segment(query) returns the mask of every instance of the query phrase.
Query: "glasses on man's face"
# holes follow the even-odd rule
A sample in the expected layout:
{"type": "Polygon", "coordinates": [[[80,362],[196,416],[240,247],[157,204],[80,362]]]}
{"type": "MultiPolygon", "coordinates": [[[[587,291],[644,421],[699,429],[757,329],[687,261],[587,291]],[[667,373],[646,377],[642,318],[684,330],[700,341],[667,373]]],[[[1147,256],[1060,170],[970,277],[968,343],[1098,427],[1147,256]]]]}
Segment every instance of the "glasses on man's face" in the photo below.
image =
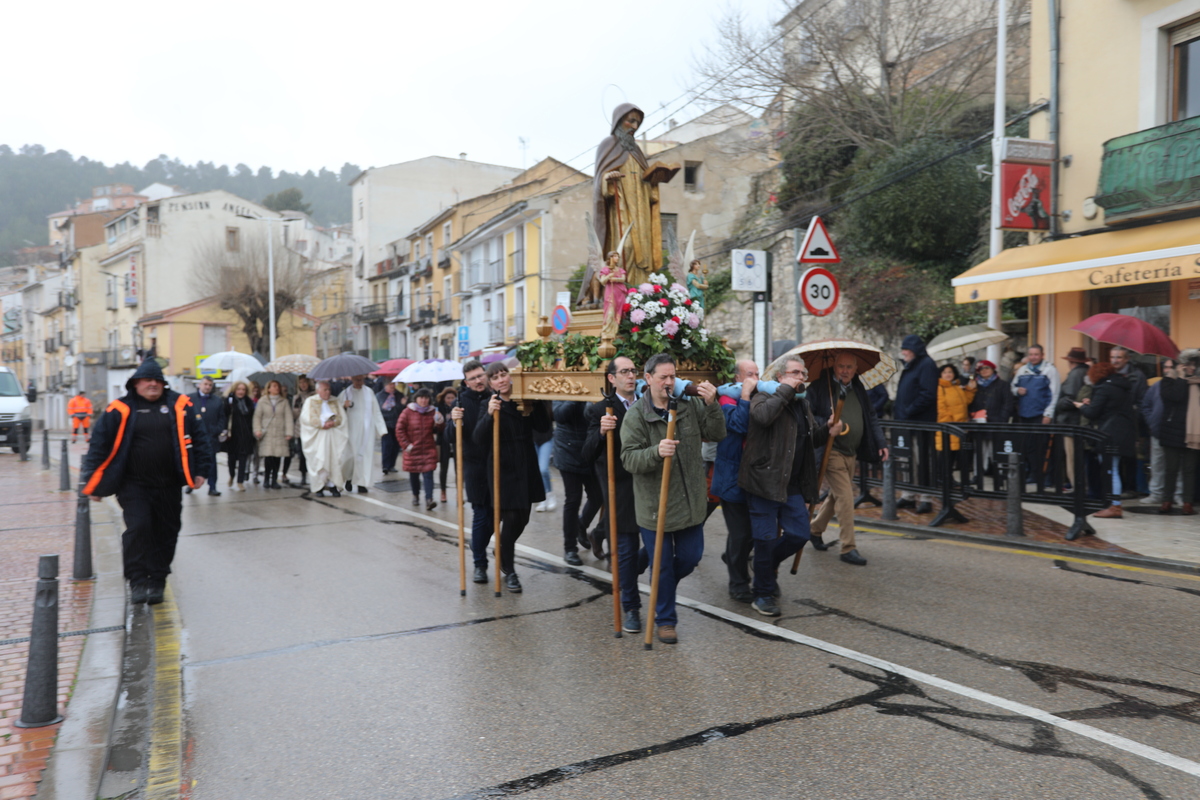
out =
{"type": "Polygon", "coordinates": [[[783,373],[785,376],[792,377],[804,377],[808,374],[806,370],[789,370],[783,373]]]}
{"type": "Polygon", "coordinates": [[[636,368],[628,368],[626,369],[620,369],[616,370],[616,375],[627,376],[631,376],[636,375],[637,371],[636,368]]]}

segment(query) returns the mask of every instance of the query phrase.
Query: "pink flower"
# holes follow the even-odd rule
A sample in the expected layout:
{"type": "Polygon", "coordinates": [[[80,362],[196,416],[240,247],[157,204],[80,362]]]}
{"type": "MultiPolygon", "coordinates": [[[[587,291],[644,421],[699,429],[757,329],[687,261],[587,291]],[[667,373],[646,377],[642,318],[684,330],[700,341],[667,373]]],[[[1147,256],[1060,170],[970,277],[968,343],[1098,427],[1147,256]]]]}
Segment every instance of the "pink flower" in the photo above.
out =
{"type": "Polygon", "coordinates": [[[673,283],[670,287],[671,291],[687,294],[687,289],[683,286],[678,283],[673,283]]]}
{"type": "Polygon", "coordinates": [[[635,325],[631,328],[631,332],[635,333],[640,331],[639,327],[635,325]]]}
{"type": "Polygon", "coordinates": [[[679,323],[673,319],[663,323],[663,332],[672,338],[679,330],[679,323]]]}
{"type": "Polygon", "coordinates": [[[649,283],[643,283],[637,287],[638,292],[644,295],[648,295],[653,293],[654,287],[649,283]]]}
{"type": "Polygon", "coordinates": [[[645,321],[646,313],[641,309],[635,309],[630,314],[630,319],[634,324],[639,325],[645,321]]]}
{"type": "Polygon", "coordinates": [[[698,328],[700,323],[700,319],[698,315],[694,313],[690,313],[687,318],[687,324],[690,328],[694,329],[698,328]]]}
{"type": "Polygon", "coordinates": [[[670,301],[666,298],[662,298],[658,301],[665,307],[669,307],[670,305],[670,301]]]}

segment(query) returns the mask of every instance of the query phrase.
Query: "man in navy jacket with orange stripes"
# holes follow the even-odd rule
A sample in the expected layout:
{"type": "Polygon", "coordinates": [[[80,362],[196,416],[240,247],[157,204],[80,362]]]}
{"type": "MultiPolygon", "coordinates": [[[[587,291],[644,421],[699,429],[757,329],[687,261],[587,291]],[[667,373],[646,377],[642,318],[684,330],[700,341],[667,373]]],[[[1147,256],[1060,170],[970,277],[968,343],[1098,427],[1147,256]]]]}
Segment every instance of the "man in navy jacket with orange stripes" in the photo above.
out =
{"type": "Polygon", "coordinates": [[[97,498],[115,494],[122,508],[126,529],[122,537],[125,577],[130,583],[132,603],[161,604],[181,525],[182,486],[198,489],[204,485],[211,463],[208,440],[190,412],[191,399],[168,389],[161,369],[154,360],[145,360],[126,384],[127,394],[107,407],[94,426],[91,445],[81,467],[82,494],[97,498]]]}

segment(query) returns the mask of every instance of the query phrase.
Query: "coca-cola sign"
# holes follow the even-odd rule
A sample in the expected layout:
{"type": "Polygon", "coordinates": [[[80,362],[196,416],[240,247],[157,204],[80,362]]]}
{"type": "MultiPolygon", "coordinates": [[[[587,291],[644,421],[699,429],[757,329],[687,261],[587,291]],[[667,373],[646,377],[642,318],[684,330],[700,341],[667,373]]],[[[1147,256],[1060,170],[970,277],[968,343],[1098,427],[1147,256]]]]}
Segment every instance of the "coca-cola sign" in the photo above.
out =
{"type": "Polygon", "coordinates": [[[1050,164],[1036,164],[1001,162],[1001,228],[1015,230],[1048,230],[1052,204],[1051,168],[1050,164]]]}

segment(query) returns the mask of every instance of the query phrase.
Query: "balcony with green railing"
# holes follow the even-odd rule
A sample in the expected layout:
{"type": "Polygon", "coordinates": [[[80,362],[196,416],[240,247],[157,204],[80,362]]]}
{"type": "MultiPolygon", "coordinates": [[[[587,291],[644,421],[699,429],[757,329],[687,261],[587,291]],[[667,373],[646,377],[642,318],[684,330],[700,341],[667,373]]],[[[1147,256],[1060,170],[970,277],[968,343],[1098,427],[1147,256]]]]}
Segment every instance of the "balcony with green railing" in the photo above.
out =
{"type": "Polygon", "coordinates": [[[1194,117],[1110,139],[1105,143],[1098,190],[1095,196],[1095,203],[1104,208],[1106,223],[1163,215],[1200,208],[1200,117],[1194,117]]]}

